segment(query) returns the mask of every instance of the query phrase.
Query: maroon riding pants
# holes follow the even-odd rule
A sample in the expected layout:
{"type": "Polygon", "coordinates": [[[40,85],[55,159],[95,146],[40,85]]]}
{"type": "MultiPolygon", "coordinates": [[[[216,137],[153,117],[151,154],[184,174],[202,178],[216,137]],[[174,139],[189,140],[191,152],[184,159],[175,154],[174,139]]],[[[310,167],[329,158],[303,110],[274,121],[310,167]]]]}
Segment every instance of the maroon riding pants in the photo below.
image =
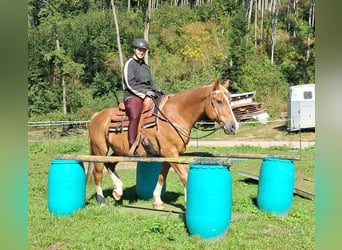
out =
{"type": "Polygon", "coordinates": [[[143,105],[143,99],[140,98],[136,96],[132,96],[134,97],[127,98],[124,102],[127,114],[129,118],[128,132],[128,136],[129,146],[131,146],[135,141],[137,134],[138,127],[141,114],[143,105]]]}

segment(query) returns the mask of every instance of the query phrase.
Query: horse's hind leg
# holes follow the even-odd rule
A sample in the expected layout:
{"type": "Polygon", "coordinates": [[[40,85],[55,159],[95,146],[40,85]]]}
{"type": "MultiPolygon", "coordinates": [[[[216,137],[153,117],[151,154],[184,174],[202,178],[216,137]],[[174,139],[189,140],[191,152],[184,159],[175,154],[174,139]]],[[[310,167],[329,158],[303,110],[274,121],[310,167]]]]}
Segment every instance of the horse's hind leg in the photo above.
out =
{"type": "Polygon", "coordinates": [[[113,188],[112,194],[115,200],[118,201],[120,200],[123,193],[123,184],[118,175],[116,171],[116,168],[117,162],[113,163],[106,163],[105,165],[110,176],[112,180],[114,185],[114,190],[113,188]]]}

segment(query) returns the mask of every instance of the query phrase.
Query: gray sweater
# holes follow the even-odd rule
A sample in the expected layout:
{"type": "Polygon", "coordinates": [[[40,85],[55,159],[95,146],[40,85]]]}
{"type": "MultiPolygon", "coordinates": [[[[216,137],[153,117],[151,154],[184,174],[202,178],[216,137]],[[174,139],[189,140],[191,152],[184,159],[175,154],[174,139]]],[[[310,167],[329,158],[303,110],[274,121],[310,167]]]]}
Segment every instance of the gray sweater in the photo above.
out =
{"type": "Polygon", "coordinates": [[[126,62],[124,66],[123,75],[123,81],[124,101],[128,98],[133,96],[137,96],[144,99],[148,90],[155,91],[158,89],[157,88],[152,79],[150,70],[148,65],[142,60],[137,61],[133,58],[129,58],[126,62]]]}

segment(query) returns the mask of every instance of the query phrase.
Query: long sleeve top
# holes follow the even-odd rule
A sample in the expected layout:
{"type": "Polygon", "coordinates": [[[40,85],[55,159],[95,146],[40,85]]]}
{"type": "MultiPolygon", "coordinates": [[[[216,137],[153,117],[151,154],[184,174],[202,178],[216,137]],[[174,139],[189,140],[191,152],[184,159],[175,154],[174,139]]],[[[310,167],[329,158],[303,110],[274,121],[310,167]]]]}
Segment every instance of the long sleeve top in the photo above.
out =
{"type": "Polygon", "coordinates": [[[134,95],[144,99],[148,90],[156,91],[158,89],[152,79],[150,69],[148,65],[146,64],[144,60],[136,60],[133,58],[129,58],[126,62],[124,66],[123,75],[123,82],[124,100],[134,95]]]}

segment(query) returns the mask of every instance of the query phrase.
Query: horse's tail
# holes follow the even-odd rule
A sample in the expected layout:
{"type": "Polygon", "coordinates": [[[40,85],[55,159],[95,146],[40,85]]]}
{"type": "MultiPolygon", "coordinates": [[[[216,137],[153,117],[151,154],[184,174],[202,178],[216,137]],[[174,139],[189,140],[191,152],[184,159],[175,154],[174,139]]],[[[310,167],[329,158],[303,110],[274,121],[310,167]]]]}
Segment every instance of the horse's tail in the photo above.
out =
{"type": "MultiPolygon", "coordinates": [[[[86,183],[91,183],[93,180],[93,176],[94,162],[83,162],[86,175],[86,183]]],[[[93,155],[94,154],[91,146],[91,138],[89,133],[88,138],[89,155],[93,155]]],[[[98,113],[95,113],[92,117],[91,119],[93,119],[93,117],[98,113]]]]}

